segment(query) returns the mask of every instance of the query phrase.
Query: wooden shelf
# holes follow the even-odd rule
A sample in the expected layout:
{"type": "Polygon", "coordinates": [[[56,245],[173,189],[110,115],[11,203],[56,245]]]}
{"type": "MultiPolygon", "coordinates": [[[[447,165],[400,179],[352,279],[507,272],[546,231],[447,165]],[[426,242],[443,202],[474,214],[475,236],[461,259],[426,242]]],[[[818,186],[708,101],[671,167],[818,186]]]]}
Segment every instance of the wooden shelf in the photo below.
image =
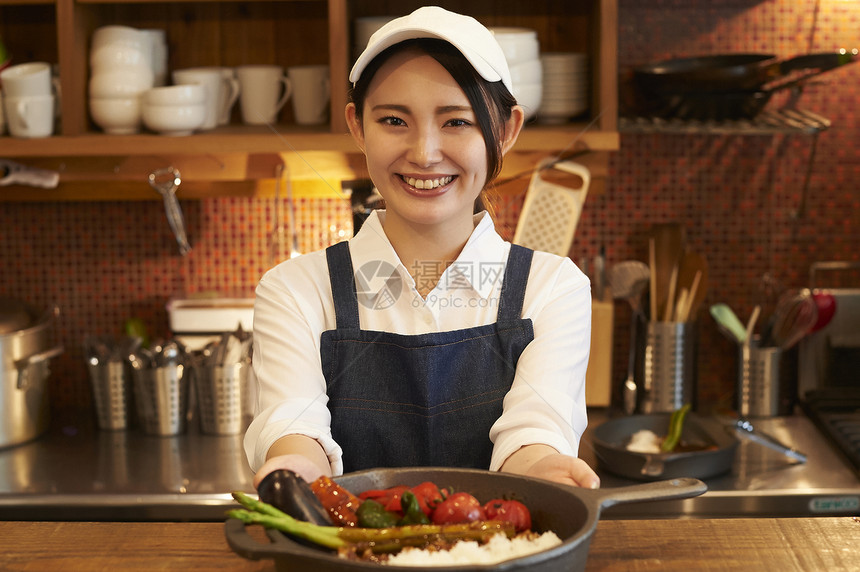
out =
{"type": "MultiPolygon", "coordinates": [[[[62,124],[56,136],[42,139],[0,138],[0,156],[31,166],[60,171],[60,188],[47,190],[13,186],[0,188],[0,201],[142,200],[152,198],[151,188],[141,183],[150,170],[172,164],[182,169],[184,197],[191,198],[226,196],[268,196],[274,191],[274,176],[270,158],[278,155],[287,164],[296,195],[320,196],[337,195],[342,180],[366,177],[363,158],[348,133],[342,111],[346,103],[348,69],[353,57],[352,22],[359,17],[410,11],[420,5],[419,0],[405,0],[393,10],[388,0],[99,0],[0,0],[0,33],[11,52],[59,64],[62,93],[62,124]],[[169,46],[169,69],[207,65],[237,66],[246,63],[274,63],[284,66],[328,62],[331,81],[331,124],[317,129],[298,128],[292,121],[292,110],[284,109],[275,126],[244,127],[235,116],[230,126],[185,137],[171,137],[146,133],[124,136],[99,133],[88,117],[88,47],[92,33],[100,26],[117,24],[166,30],[169,46]],[[26,31],[15,25],[22,17],[32,24],[26,31]]],[[[538,0],[526,7],[501,0],[440,0],[441,7],[475,14],[492,26],[526,26],[537,30],[543,51],[588,52],[591,65],[591,101],[596,102],[582,121],[557,126],[527,124],[505,166],[508,172],[528,172],[537,160],[564,152],[588,151],[594,178],[605,177],[608,154],[620,148],[617,124],[617,0],[538,0]]]]}
{"type": "MultiPolygon", "coordinates": [[[[236,153],[253,154],[321,150],[355,153],[358,149],[349,134],[297,129],[293,126],[265,127],[223,127],[210,132],[181,137],[163,136],[155,134],[115,135],[92,133],[76,136],[56,136],[39,139],[20,139],[0,136],[0,157],[16,158],[61,156],[74,157],[132,155],[203,154],[236,153]]],[[[519,151],[558,151],[569,148],[585,148],[597,151],[616,151],[619,147],[619,134],[614,132],[586,131],[586,124],[572,124],[564,127],[555,126],[549,127],[527,125],[522,133],[515,149],[519,151]]]]}

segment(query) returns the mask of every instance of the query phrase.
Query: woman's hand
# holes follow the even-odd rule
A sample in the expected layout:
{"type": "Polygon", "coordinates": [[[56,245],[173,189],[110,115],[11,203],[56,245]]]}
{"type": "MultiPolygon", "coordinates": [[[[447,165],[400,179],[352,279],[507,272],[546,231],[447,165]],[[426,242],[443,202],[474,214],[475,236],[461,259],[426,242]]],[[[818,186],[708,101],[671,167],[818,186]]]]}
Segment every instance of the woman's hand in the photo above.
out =
{"type": "Polygon", "coordinates": [[[508,457],[501,467],[501,471],[549,480],[563,484],[593,489],[600,488],[600,479],[587,463],[581,459],[567,455],[560,454],[554,448],[544,445],[528,445],[520,449],[508,457]]]}
{"type": "Polygon", "coordinates": [[[526,472],[526,476],[541,478],[564,484],[591,489],[600,488],[600,479],[587,463],[581,459],[565,455],[555,453],[546,456],[534,463],[526,472]]]}
{"type": "Polygon", "coordinates": [[[270,473],[279,469],[291,470],[309,483],[324,475],[332,476],[331,467],[322,448],[316,440],[302,435],[288,435],[276,441],[268,451],[267,460],[254,475],[253,484],[256,489],[262,480],[270,473]]]}
{"type": "Polygon", "coordinates": [[[269,458],[254,475],[253,484],[256,489],[265,477],[270,473],[276,470],[283,469],[292,471],[307,482],[310,483],[314,481],[325,474],[321,468],[306,457],[298,454],[288,454],[269,458]]]}

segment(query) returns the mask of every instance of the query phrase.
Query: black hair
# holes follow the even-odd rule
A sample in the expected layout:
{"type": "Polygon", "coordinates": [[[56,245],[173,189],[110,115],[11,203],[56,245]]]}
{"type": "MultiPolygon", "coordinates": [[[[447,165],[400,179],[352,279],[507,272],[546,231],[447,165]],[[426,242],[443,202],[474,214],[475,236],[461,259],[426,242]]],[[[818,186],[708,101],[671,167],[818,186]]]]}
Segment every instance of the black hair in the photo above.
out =
{"type": "MultiPolygon", "coordinates": [[[[381,66],[395,54],[405,49],[416,48],[432,57],[446,69],[465,93],[475,114],[477,123],[485,142],[487,163],[487,176],[484,186],[485,191],[501,171],[503,155],[502,146],[505,124],[511,116],[512,110],[517,101],[501,81],[490,82],[481,77],[464,55],[447,41],[433,38],[420,38],[403,41],[384,50],[367,65],[349,93],[349,101],[355,105],[357,120],[362,121],[365,97],[372,79],[381,66]]],[[[480,194],[476,201],[475,210],[490,209],[480,194]]]]}

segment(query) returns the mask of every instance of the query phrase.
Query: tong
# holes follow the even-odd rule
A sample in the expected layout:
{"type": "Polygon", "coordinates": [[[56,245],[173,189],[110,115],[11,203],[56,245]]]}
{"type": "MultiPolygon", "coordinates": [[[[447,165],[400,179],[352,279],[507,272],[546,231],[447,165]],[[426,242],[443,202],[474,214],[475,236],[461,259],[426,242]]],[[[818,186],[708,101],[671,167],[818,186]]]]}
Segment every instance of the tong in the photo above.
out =
{"type": "Polygon", "coordinates": [[[737,432],[743,436],[757,443],[779,452],[790,458],[802,463],[807,462],[807,455],[785,445],[773,437],[754,428],[751,422],[745,419],[738,419],[735,424],[737,432]]]}

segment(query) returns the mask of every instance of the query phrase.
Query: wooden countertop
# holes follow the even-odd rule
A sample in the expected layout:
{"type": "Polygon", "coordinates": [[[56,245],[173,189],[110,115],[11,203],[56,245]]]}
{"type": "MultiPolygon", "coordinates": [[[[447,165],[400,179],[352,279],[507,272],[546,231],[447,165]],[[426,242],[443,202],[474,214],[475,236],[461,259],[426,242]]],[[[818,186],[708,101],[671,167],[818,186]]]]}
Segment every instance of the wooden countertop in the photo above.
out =
{"type": "MultiPolygon", "coordinates": [[[[848,571],[860,568],[860,517],[821,517],[817,518],[753,519],[635,520],[600,521],[592,540],[586,570],[686,571],[690,570],[799,571],[848,571]]],[[[226,543],[222,523],[17,522],[0,522],[0,570],[9,571],[80,572],[146,570],[198,570],[267,571],[275,569],[273,560],[249,561],[233,553],[226,543]]]]}

